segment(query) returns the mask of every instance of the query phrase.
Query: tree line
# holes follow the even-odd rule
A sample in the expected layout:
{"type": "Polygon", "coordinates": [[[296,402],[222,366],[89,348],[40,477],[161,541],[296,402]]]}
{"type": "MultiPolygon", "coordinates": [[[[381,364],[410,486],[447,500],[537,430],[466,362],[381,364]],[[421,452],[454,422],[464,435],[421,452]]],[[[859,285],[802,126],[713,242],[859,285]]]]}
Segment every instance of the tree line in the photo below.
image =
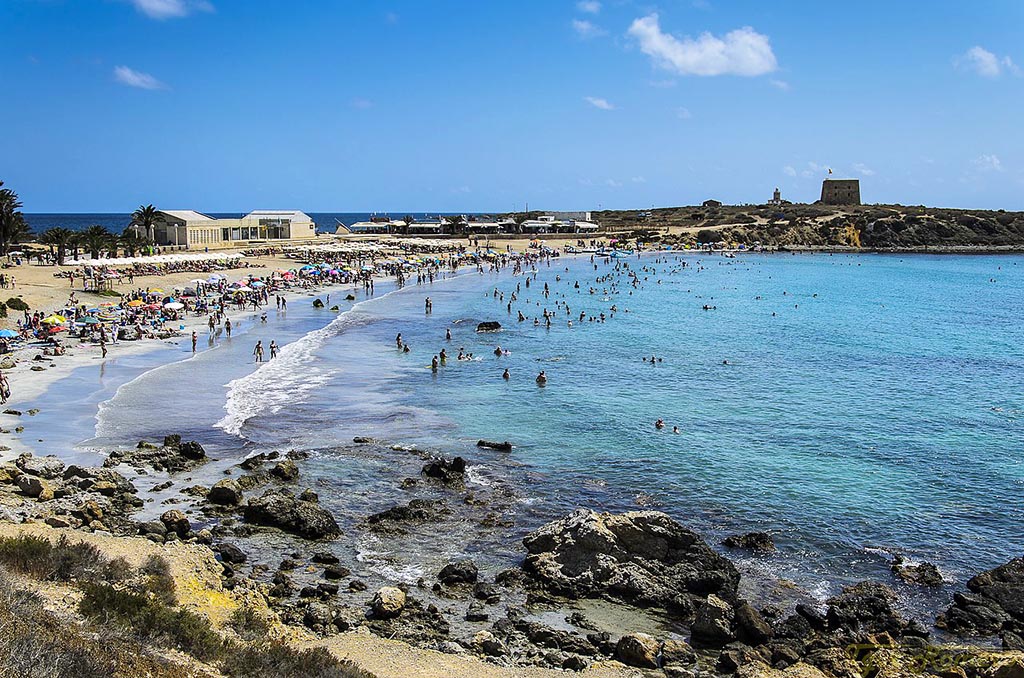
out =
{"type": "Polygon", "coordinates": [[[116,255],[119,251],[130,257],[143,252],[154,243],[154,227],[157,211],[153,204],[140,206],[131,216],[131,222],[120,235],[101,225],[92,225],[81,231],[75,231],[62,227],[53,227],[36,234],[32,232],[20,210],[23,206],[17,193],[0,182],[0,256],[6,256],[11,250],[13,245],[33,239],[40,244],[48,246],[58,265],[62,265],[68,254],[77,254],[79,250],[87,252],[95,259],[102,254],[116,255]]]}

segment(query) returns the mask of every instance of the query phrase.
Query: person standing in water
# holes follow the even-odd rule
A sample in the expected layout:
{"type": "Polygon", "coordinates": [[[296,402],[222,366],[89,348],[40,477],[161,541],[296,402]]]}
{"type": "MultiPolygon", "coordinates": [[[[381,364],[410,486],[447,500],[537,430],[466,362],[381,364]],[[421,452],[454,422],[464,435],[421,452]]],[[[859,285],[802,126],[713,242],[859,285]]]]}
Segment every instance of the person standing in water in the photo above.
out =
{"type": "Polygon", "coordinates": [[[193,330],[191,337],[192,353],[196,353],[197,347],[197,332],[193,330]]]}
{"type": "Polygon", "coordinates": [[[396,344],[397,348],[402,349],[403,347],[403,343],[402,334],[398,333],[396,337],[396,344]]]}
{"type": "Polygon", "coordinates": [[[541,370],[539,374],[536,379],[536,383],[540,386],[545,386],[547,379],[545,371],[541,370]]]}
{"type": "Polygon", "coordinates": [[[432,358],[431,369],[435,372],[438,370],[439,360],[438,356],[436,355],[432,358]]]}
{"type": "Polygon", "coordinates": [[[276,341],[272,340],[269,347],[270,351],[270,358],[272,359],[277,357],[279,348],[276,341]]]}
{"type": "Polygon", "coordinates": [[[505,381],[509,381],[510,379],[510,373],[508,368],[506,368],[503,373],[502,377],[505,381]]]}
{"type": "Polygon", "coordinates": [[[225,329],[227,337],[230,338],[231,336],[232,327],[230,319],[226,319],[225,322],[225,329]]]}
{"type": "Polygon", "coordinates": [[[446,341],[451,341],[452,339],[450,328],[446,328],[446,341]]]}
{"type": "Polygon", "coordinates": [[[263,361],[264,351],[261,340],[258,340],[255,346],[253,354],[255,357],[255,363],[262,363],[263,361]]]}
{"type": "Polygon", "coordinates": [[[430,298],[431,297],[426,297],[425,302],[425,313],[429,315],[432,311],[432,302],[430,298]]]}

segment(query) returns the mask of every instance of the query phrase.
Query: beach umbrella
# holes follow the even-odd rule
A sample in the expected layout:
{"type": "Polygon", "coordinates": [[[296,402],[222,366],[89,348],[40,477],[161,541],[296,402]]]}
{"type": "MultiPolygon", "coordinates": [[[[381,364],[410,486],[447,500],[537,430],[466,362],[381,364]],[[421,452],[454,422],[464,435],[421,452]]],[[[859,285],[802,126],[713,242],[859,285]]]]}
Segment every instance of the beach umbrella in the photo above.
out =
{"type": "Polygon", "coordinates": [[[264,287],[266,286],[264,282],[258,281],[251,281],[250,286],[255,288],[264,287]]]}
{"type": "Polygon", "coordinates": [[[93,308],[87,309],[87,313],[93,314],[94,313],[99,313],[100,311],[101,310],[97,307],[98,308],[93,308]]]}
{"type": "Polygon", "coordinates": [[[90,316],[85,316],[78,321],[79,324],[86,325],[93,325],[100,324],[100,320],[94,317],[90,316]]]}
{"type": "Polygon", "coordinates": [[[59,325],[66,322],[68,320],[63,316],[55,314],[45,318],[41,321],[43,324],[59,325]]]}
{"type": "Polygon", "coordinates": [[[146,310],[158,310],[162,307],[158,304],[149,304],[143,307],[146,310]]]}
{"type": "Polygon", "coordinates": [[[14,338],[18,336],[17,333],[9,329],[2,329],[0,332],[0,338],[14,338]]]}
{"type": "Polygon", "coordinates": [[[252,291],[250,287],[244,286],[240,286],[234,290],[234,292],[239,293],[247,292],[252,291]]]}
{"type": "Polygon", "coordinates": [[[178,302],[164,303],[164,308],[171,310],[180,310],[184,308],[184,305],[178,302]]]}
{"type": "Polygon", "coordinates": [[[154,288],[150,290],[149,291],[150,294],[163,294],[164,290],[160,288],[154,288]]]}
{"type": "Polygon", "coordinates": [[[67,330],[67,328],[63,326],[56,326],[54,327],[49,328],[50,333],[55,333],[65,331],[67,330]]]}
{"type": "Polygon", "coordinates": [[[127,306],[135,308],[135,307],[139,307],[144,305],[144,301],[137,299],[133,299],[127,303],[127,306]]]}

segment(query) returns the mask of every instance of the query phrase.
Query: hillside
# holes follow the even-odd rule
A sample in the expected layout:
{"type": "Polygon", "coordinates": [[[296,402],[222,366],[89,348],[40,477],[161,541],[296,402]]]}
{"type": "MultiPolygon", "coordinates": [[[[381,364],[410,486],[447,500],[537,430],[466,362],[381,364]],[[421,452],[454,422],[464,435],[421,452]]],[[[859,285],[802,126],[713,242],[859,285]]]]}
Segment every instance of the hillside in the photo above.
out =
{"type": "Polygon", "coordinates": [[[812,204],[785,204],[708,207],[697,206],[654,209],[646,212],[608,210],[594,213],[593,218],[609,230],[645,230],[667,242],[698,242],[725,241],[752,244],[756,242],[771,246],[858,246],[864,248],[976,247],[983,248],[1024,248],[1024,212],[991,211],[892,205],[834,206],[812,204]]]}

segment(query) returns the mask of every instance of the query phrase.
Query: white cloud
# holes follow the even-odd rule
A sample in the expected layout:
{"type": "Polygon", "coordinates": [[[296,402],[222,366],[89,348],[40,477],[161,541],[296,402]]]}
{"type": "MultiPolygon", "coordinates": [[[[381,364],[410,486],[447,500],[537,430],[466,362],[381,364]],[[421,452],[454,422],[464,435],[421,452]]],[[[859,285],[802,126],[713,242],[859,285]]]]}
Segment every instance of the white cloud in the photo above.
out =
{"type": "Polygon", "coordinates": [[[696,40],[688,37],[680,39],[661,30],[658,15],[653,13],[647,16],[635,19],[627,33],[638,41],[641,51],[651,57],[657,66],[684,75],[716,76],[723,75],[757,76],[776,71],[777,63],[767,36],[757,33],[752,27],[744,27],[730,32],[720,38],[704,32],[696,40]]]}
{"type": "Polygon", "coordinates": [[[795,169],[791,166],[787,165],[788,166],[783,167],[783,173],[791,177],[796,177],[797,173],[795,169]]]}
{"type": "Polygon", "coordinates": [[[768,82],[773,86],[782,91],[788,91],[791,89],[791,85],[786,81],[778,79],[772,79],[768,82]]]}
{"type": "Polygon", "coordinates": [[[114,77],[116,81],[124,85],[132,87],[150,90],[158,90],[168,88],[165,84],[150,74],[134,70],[126,66],[116,66],[114,69],[114,77]]]}
{"type": "Polygon", "coordinates": [[[1003,171],[1003,167],[1000,158],[993,154],[982,154],[972,161],[977,168],[982,171],[990,171],[999,172],[1003,171]]]}
{"type": "Polygon", "coordinates": [[[607,31],[587,20],[573,19],[571,23],[573,29],[580,37],[585,39],[599,37],[607,34],[607,31]]]}
{"type": "Polygon", "coordinates": [[[613,179],[609,178],[610,179],[606,179],[605,184],[611,188],[618,188],[622,187],[622,183],[613,179]]]}
{"type": "Polygon", "coordinates": [[[603,110],[613,110],[615,107],[604,98],[592,97],[589,96],[584,98],[588,103],[597,108],[603,110]]]}
{"type": "Polygon", "coordinates": [[[974,46],[954,59],[954,65],[959,69],[973,72],[979,76],[992,79],[1000,77],[1004,72],[1017,76],[1021,75],[1021,70],[1012,60],[1009,56],[1000,57],[980,46],[974,46]]]}
{"type": "Polygon", "coordinates": [[[684,107],[680,107],[676,108],[676,117],[684,120],[692,118],[692,113],[688,108],[684,107]]]}
{"type": "Polygon", "coordinates": [[[601,7],[601,3],[596,0],[581,0],[575,4],[577,8],[581,12],[595,14],[600,13],[601,7]]]}
{"type": "Polygon", "coordinates": [[[856,171],[862,175],[867,176],[872,176],[876,174],[874,170],[862,163],[854,163],[853,167],[856,171]]]}
{"type": "Polygon", "coordinates": [[[130,0],[131,4],[140,12],[151,18],[160,20],[184,17],[196,11],[212,12],[214,8],[212,4],[206,0],[130,0]]]}

